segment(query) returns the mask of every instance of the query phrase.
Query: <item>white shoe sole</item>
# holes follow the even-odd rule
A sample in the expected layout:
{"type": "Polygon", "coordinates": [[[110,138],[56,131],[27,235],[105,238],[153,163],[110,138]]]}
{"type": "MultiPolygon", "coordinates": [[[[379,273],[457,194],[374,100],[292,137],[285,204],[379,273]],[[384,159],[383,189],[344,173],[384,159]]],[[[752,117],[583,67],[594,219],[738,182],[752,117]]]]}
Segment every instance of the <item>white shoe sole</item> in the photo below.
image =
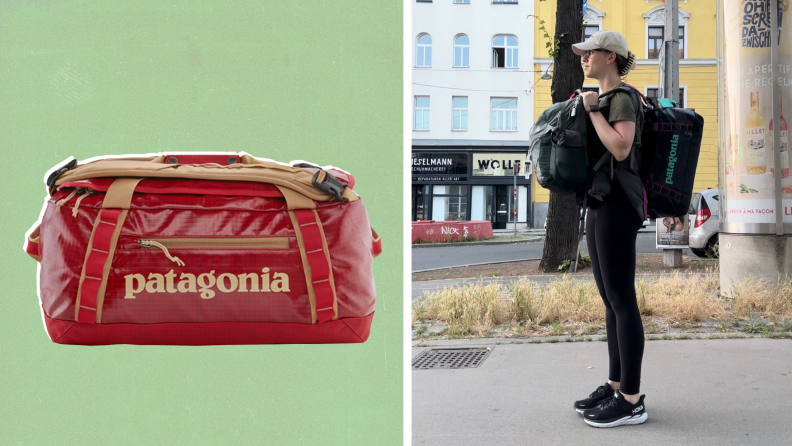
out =
{"type": "Polygon", "coordinates": [[[641,416],[627,417],[612,422],[606,423],[602,423],[594,421],[589,420],[584,418],[584,421],[588,424],[594,427],[602,428],[606,428],[613,427],[621,425],[632,425],[644,423],[648,417],[648,413],[644,412],[641,416]]]}

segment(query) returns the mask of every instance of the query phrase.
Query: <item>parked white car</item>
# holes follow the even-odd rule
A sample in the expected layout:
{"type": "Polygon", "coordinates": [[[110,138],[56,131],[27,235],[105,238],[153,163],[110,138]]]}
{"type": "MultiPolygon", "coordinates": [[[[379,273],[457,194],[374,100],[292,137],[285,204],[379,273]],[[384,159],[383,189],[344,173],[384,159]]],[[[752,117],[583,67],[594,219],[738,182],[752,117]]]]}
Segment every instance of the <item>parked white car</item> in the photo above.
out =
{"type": "Polygon", "coordinates": [[[710,189],[712,188],[693,194],[689,210],[689,220],[691,224],[689,235],[689,249],[697,256],[702,257],[719,258],[719,243],[718,238],[720,210],[718,189],[710,189]]]}

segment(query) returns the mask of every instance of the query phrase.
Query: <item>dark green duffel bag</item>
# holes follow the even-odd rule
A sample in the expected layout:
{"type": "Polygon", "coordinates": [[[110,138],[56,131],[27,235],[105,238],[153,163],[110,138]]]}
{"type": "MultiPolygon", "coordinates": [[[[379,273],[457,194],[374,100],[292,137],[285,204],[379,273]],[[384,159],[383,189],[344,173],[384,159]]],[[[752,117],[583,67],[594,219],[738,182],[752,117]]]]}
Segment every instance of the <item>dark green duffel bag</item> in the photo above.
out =
{"type": "Polygon", "coordinates": [[[586,187],[590,172],[588,165],[587,148],[586,115],[581,96],[582,91],[578,89],[567,101],[555,103],[544,111],[529,132],[529,148],[528,155],[536,176],[537,181],[542,187],[561,194],[572,194],[586,187]]]}

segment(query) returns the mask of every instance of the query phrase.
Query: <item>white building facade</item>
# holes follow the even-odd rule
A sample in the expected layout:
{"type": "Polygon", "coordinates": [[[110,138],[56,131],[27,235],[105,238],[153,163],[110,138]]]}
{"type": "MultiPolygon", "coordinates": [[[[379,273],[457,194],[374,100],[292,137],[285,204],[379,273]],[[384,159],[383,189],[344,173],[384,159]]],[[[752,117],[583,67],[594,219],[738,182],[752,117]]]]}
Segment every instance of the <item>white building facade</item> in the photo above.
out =
{"type": "Polygon", "coordinates": [[[534,0],[412,0],[412,220],[489,220],[494,228],[527,227],[531,221],[531,184],[520,171],[516,176],[517,190],[515,195],[515,166],[521,165],[526,155],[529,132],[534,120],[534,17],[534,0]]]}

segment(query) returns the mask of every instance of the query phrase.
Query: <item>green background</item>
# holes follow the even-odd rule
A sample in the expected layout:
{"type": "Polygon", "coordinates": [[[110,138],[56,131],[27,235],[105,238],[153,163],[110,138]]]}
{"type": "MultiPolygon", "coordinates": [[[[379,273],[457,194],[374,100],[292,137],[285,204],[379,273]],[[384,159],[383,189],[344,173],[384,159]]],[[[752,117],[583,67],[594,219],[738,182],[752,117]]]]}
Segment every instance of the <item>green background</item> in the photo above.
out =
{"type": "Polygon", "coordinates": [[[281,1],[4,1],[0,2],[0,113],[1,255],[0,396],[0,444],[323,444],[402,444],[403,425],[402,146],[402,3],[398,1],[287,2],[281,1]],[[373,225],[382,237],[384,253],[373,262],[378,297],[370,337],[364,344],[224,346],[196,347],[123,345],[96,347],[60,345],[50,341],[44,330],[36,294],[36,263],[23,252],[24,233],[37,219],[46,194],[42,179],[48,169],[71,155],[78,160],[110,154],[133,154],[166,151],[242,151],[283,162],[299,159],[352,171],[373,225]]]}

